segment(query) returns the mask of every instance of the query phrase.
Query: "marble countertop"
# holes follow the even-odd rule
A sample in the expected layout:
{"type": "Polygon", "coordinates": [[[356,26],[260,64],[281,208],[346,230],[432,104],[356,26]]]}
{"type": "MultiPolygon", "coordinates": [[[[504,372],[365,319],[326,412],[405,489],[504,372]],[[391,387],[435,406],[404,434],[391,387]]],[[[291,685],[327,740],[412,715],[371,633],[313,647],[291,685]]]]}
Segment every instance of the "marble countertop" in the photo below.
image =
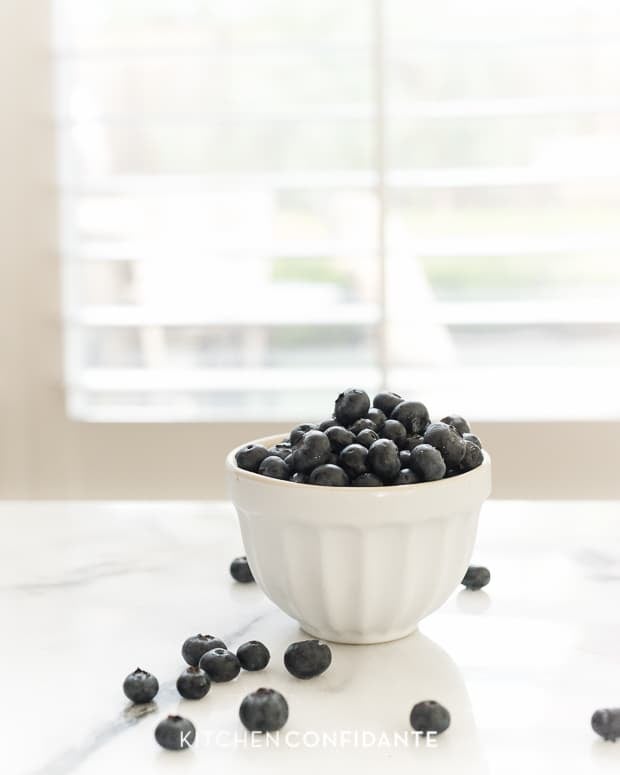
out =
{"type": "Polygon", "coordinates": [[[491,585],[480,592],[458,591],[409,638],[379,646],[333,646],[333,665],[323,676],[303,683],[288,675],[281,662],[286,644],[304,637],[295,622],[279,611],[255,585],[238,585],[228,575],[229,561],[243,550],[232,506],[224,503],[0,504],[2,535],[0,546],[0,727],[3,742],[0,769],[3,775],[102,775],[112,773],[247,773],[376,772],[378,766],[391,772],[432,773],[603,773],[620,771],[620,744],[604,743],[591,732],[589,721],[593,709],[620,705],[620,503],[489,502],[484,505],[474,560],[492,569],[491,585]],[[217,634],[234,647],[251,638],[263,640],[272,651],[272,662],[263,673],[245,673],[230,684],[214,685],[203,701],[184,701],[177,696],[174,683],[183,666],[179,648],[184,638],[199,631],[217,634]],[[241,698],[261,685],[279,689],[287,697],[291,711],[285,739],[271,745],[246,737],[237,716],[241,698]],[[452,727],[430,748],[407,737],[409,709],[417,700],[437,698],[452,711],[452,727]],[[173,753],[159,749],[152,736],[157,721],[172,711],[194,720],[199,742],[192,751],[173,753]],[[121,690],[122,679],[138,665],[157,675],[162,686],[155,703],[140,709],[128,705],[121,690]]]}

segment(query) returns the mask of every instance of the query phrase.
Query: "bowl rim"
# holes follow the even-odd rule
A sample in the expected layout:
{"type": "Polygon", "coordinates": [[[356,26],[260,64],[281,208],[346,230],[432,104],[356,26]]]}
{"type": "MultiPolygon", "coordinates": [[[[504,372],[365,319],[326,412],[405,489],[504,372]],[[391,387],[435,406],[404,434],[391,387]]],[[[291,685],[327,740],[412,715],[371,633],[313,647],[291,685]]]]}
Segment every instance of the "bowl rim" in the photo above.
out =
{"type": "Polygon", "coordinates": [[[402,495],[408,492],[427,492],[440,489],[447,486],[454,486],[457,481],[463,483],[473,477],[480,476],[481,472],[488,470],[491,465],[491,458],[488,452],[483,448],[483,461],[480,466],[463,473],[451,477],[430,481],[404,485],[392,486],[386,485],[370,487],[354,487],[350,486],[336,487],[327,487],[306,483],[298,483],[265,476],[240,468],[236,465],[235,456],[238,451],[249,444],[258,444],[268,447],[272,446],[285,438],[286,434],[281,433],[245,442],[230,450],[225,459],[225,467],[230,474],[262,485],[283,488],[293,488],[298,492],[304,487],[311,487],[313,491],[328,491],[332,493],[345,493],[349,495],[356,493],[381,494],[386,495],[390,493],[402,495]]]}

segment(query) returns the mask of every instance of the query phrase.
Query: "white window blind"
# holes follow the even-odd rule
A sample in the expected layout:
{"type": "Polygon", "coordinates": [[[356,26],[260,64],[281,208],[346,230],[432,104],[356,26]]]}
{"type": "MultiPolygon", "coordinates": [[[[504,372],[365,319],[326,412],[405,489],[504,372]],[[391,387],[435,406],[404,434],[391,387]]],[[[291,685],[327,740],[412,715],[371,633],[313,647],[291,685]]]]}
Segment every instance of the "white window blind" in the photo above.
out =
{"type": "Polygon", "coordinates": [[[486,418],[617,416],[620,372],[620,20],[616,0],[505,0],[436,0],[299,0],[55,0],[55,59],[64,290],[65,371],[68,411],[76,418],[99,421],[284,419],[322,416],[340,388],[357,383],[371,389],[381,386],[434,398],[434,406],[486,418]],[[594,383],[599,400],[586,407],[580,397],[594,383]]]}

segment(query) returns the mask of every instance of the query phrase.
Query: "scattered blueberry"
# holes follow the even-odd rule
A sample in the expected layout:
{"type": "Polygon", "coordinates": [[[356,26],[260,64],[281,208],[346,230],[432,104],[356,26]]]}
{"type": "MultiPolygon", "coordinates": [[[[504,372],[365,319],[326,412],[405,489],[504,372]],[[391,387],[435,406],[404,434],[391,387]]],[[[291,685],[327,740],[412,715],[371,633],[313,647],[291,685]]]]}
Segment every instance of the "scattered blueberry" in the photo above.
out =
{"type": "MultiPolygon", "coordinates": [[[[236,558],[231,562],[230,571],[231,576],[237,581],[241,583],[250,583],[254,581],[254,578],[247,560],[247,556],[241,556],[236,558]]],[[[212,637],[210,636],[195,636],[198,637],[212,637]]],[[[198,664],[197,663],[189,663],[191,664],[198,664]]]]}
{"type": "Polygon", "coordinates": [[[236,654],[242,668],[249,671],[256,671],[264,669],[270,661],[270,652],[264,644],[256,640],[252,640],[241,645],[237,650],[236,654]]]}
{"type": "Polygon", "coordinates": [[[201,658],[199,663],[199,667],[206,672],[211,680],[217,683],[230,681],[237,677],[240,671],[240,662],[235,654],[224,648],[216,648],[205,653],[201,658]]]}
{"type": "Polygon", "coordinates": [[[620,735],[620,708],[614,708],[610,709],[600,709],[595,711],[591,719],[591,725],[593,730],[605,740],[615,742],[620,735]]]}
{"type": "Polygon", "coordinates": [[[370,401],[366,392],[360,389],[354,388],[349,388],[341,393],[335,401],[335,405],[334,414],[337,420],[344,426],[348,426],[360,418],[365,417],[370,407],[370,401]]]}
{"type": "Polygon", "coordinates": [[[397,405],[403,401],[403,398],[398,394],[391,392],[380,392],[373,398],[373,407],[383,412],[385,418],[389,417],[397,405]]]}
{"type": "Polygon", "coordinates": [[[368,448],[376,441],[380,438],[376,431],[369,429],[364,429],[357,434],[356,439],[356,443],[360,444],[368,448]]]}
{"type": "Polygon", "coordinates": [[[341,466],[349,477],[353,479],[367,471],[366,463],[369,451],[366,447],[360,444],[355,443],[348,446],[340,452],[339,461],[341,466]]]}
{"type": "Polygon", "coordinates": [[[336,425],[329,428],[325,431],[325,435],[329,438],[332,452],[338,453],[347,446],[355,441],[355,433],[341,426],[336,425]]]}
{"type": "Polygon", "coordinates": [[[362,430],[368,430],[377,431],[377,426],[371,419],[367,418],[361,418],[355,421],[350,427],[351,432],[355,435],[359,434],[362,430]]]}
{"type": "Polygon", "coordinates": [[[301,679],[308,679],[320,675],[330,666],[332,659],[331,651],[328,645],[318,640],[313,639],[292,643],[286,650],[284,656],[284,663],[287,670],[294,676],[301,679]]]}
{"type": "Polygon", "coordinates": [[[253,472],[257,472],[259,465],[269,454],[268,450],[261,445],[253,444],[248,444],[238,450],[235,456],[236,463],[239,468],[253,472]]]}
{"type": "Polygon", "coordinates": [[[209,691],[211,684],[210,680],[205,671],[198,667],[189,666],[181,674],[177,680],[176,686],[179,693],[183,698],[195,700],[203,698],[209,691]]]}
{"type": "Polygon", "coordinates": [[[465,433],[470,433],[470,427],[467,421],[463,417],[459,415],[453,414],[454,415],[449,415],[441,419],[441,422],[453,426],[462,437],[465,433]]]}
{"type": "Polygon", "coordinates": [[[293,467],[296,472],[305,473],[309,473],[318,466],[324,464],[328,461],[331,451],[331,447],[329,439],[326,434],[318,430],[310,430],[303,435],[293,453],[292,460],[293,467]]]}
{"type": "Polygon", "coordinates": [[[396,478],[393,483],[395,485],[400,485],[415,484],[423,481],[419,474],[408,468],[405,468],[400,470],[396,478]]]}
{"type": "Polygon", "coordinates": [[[464,433],[463,436],[464,440],[469,441],[475,444],[480,448],[482,448],[482,445],[480,440],[475,434],[471,433],[464,433]]]}
{"type": "Polygon", "coordinates": [[[316,425],[308,423],[302,423],[293,429],[290,434],[289,440],[291,445],[293,446],[297,445],[308,431],[316,429],[316,425]]]}
{"type": "Polygon", "coordinates": [[[481,465],[483,461],[483,453],[480,447],[473,442],[468,440],[464,440],[465,448],[465,454],[459,466],[459,472],[464,472],[469,471],[481,465]]]}
{"type": "Polygon", "coordinates": [[[159,690],[159,686],[157,678],[148,672],[138,667],[134,672],[128,675],[123,682],[123,690],[127,698],[134,703],[138,704],[142,704],[151,702],[157,694],[159,690]]]}
{"type": "Polygon", "coordinates": [[[259,688],[258,690],[247,695],[240,704],[239,716],[242,723],[248,731],[269,732],[277,731],[285,725],[289,714],[288,705],[283,695],[273,689],[265,688],[259,688]]]}
{"type": "MultiPolygon", "coordinates": [[[[197,634],[186,639],[182,647],[182,655],[187,664],[193,666],[197,666],[203,654],[212,649],[217,648],[226,648],[225,643],[220,639],[208,634],[197,634]]],[[[245,558],[237,558],[233,564],[239,560],[245,560],[245,558]]]]}
{"type": "Polygon", "coordinates": [[[410,464],[413,470],[421,476],[424,481],[432,481],[442,479],[446,472],[446,465],[440,452],[431,445],[423,443],[417,446],[411,451],[410,460],[410,464]]]}
{"type": "Polygon", "coordinates": [[[343,469],[338,465],[329,463],[316,467],[309,476],[309,483],[313,485],[332,486],[347,486],[349,483],[349,478],[343,469]]]}
{"type": "Polygon", "coordinates": [[[478,590],[487,585],[490,581],[490,572],[485,566],[475,566],[469,566],[461,583],[469,590],[478,590]]]}
{"type": "Polygon", "coordinates": [[[367,465],[368,469],[382,480],[383,483],[388,483],[394,480],[400,470],[400,461],[398,448],[394,442],[388,439],[380,439],[371,445],[368,452],[367,465]]]}
{"type": "Polygon", "coordinates": [[[378,408],[373,406],[369,410],[367,414],[367,418],[372,421],[377,431],[380,431],[387,418],[383,411],[378,408]]]}
{"type": "Polygon", "coordinates": [[[285,461],[280,457],[273,455],[265,458],[260,464],[258,469],[258,473],[264,476],[277,479],[285,480],[289,478],[290,472],[289,467],[285,461]]]}
{"type": "Polygon", "coordinates": [[[180,750],[188,748],[194,743],[196,735],[196,731],[193,723],[187,719],[177,715],[171,715],[159,722],[155,729],[155,738],[159,745],[168,750],[180,750]]]}
{"type": "Polygon", "coordinates": [[[352,480],[351,484],[354,486],[365,487],[376,487],[383,486],[382,480],[374,474],[370,473],[364,473],[352,480]]]}
{"type": "Polygon", "coordinates": [[[419,402],[411,401],[401,401],[393,410],[390,417],[401,422],[405,427],[409,434],[423,434],[430,421],[428,410],[425,405],[419,402]]]}
{"type": "Polygon", "coordinates": [[[404,444],[407,437],[407,431],[402,423],[397,420],[392,419],[388,419],[384,424],[381,431],[381,437],[391,440],[399,447],[404,444]]]}
{"type": "Polygon", "coordinates": [[[439,450],[446,464],[446,468],[455,468],[459,466],[465,454],[466,448],[466,443],[456,429],[444,423],[432,423],[427,428],[424,434],[424,443],[429,444],[439,450]]]}
{"type": "Polygon", "coordinates": [[[433,700],[429,700],[420,702],[413,706],[410,715],[410,722],[413,729],[425,735],[432,732],[438,735],[442,733],[449,728],[451,719],[448,710],[439,703],[433,700]]]}

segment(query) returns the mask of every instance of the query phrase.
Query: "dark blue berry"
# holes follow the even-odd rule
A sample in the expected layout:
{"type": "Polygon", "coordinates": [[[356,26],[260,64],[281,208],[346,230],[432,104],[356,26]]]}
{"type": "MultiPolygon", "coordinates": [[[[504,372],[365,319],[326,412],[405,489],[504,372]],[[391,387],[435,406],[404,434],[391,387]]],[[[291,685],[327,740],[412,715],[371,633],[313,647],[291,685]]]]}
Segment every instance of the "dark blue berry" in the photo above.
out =
{"type": "Polygon", "coordinates": [[[408,468],[405,468],[400,470],[396,478],[393,483],[395,485],[399,485],[414,484],[418,483],[422,481],[421,476],[408,468]]]}
{"type": "Polygon", "coordinates": [[[413,434],[415,435],[408,436],[402,445],[402,449],[406,450],[411,451],[420,444],[424,443],[424,436],[417,434],[413,434]]]}
{"type": "Polygon", "coordinates": [[[307,484],[309,481],[309,476],[298,472],[294,473],[290,479],[290,481],[301,484],[307,484]]]}
{"type": "Polygon", "coordinates": [[[465,448],[465,454],[459,466],[459,471],[464,472],[469,471],[481,465],[483,461],[483,453],[480,447],[473,442],[468,440],[464,440],[465,448]]]}
{"type": "MultiPolygon", "coordinates": [[[[230,564],[230,575],[237,581],[241,583],[250,583],[254,581],[254,578],[247,560],[246,556],[236,557],[230,564]]],[[[212,647],[218,647],[222,645],[219,641],[217,645],[212,647]]],[[[212,637],[210,636],[196,636],[199,637],[212,637]]]]}
{"type": "Polygon", "coordinates": [[[338,453],[347,446],[355,441],[355,433],[341,426],[336,425],[326,430],[325,433],[329,440],[333,452],[338,453]]]}
{"type": "Polygon", "coordinates": [[[243,644],[238,648],[236,653],[242,668],[249,671],[256,671],[264,669],[270,661],[270,652],[264,644],[256,640],[252,640],[243,644]]]}
{"type": "Polygon", "coordinates": [[[216,648],[205,653],[201,658],[198,666],[207,673],[210,679],[214,682],[227,682],[236,678],[240,671],[240,662],[236,655],[224,648],[216,648]]]}
{"type": "Polygon", "coordinates": [[[324,432],[329,428],[338,425],[338,421],[334,418],[330,418],[321,422],[318,426],[318,429],[324,432]]]}
{"type": "Polygon", "coordinates": [[[366,429],[376,431],[376,427],[375,423],[371,420],[367,418],[360,418],[350,425],[349,429],[354,435],[358,435],[362,431],[366,429]]]}
{"type": "Polygon", "coordinates": [[[375,428],[380,431],[387,418],[384,412],[380,409],[373,406],[368,410],[367,416],[374,424],[375,428]]]}
{"type": "Polygon", "coordinates": [[[175,751],[190,748],[195,741],[196,731],[193,723],[187,719],[177,715],[171,715],[159,722],[155,729],[155,738],[159,745],[166,749],[175,751]]]}
{"type": "Polygon", "coordinates": [[[290,474],[289,465],[280,457],[273,455],[264,459],[259,466],[258,473],[263,476],[283,480],[289,478],[290,474]]]}
{"type": "Polygon", "coordinates": [[[428,410],[425,405],[419,402],[411,401],[401,401],[393,410],[390,416],[392,419],[400,421],[405,427],[408,434],[423,434],[430,421],[428,410]]]}
{"type": "Polygon", "coordinates": [[[268,449],[269,456],[277,456],[281,458],[286,461],[287,457],[291,454],[292,450],[291,444],[288,442],[282,442],[273,446],[268,449]]]}
{"type": "Polygon", "coordinates": [[[360,418],[365,417],[370,407],[370,401],[366,392],[360,389],[350,388],[341,393],[335,401],[334,415],[341,425],[348,426],[360,418]]]}
{"type": "Polygon", "coordinates": [[[198,667],[188,666],[178,678],[176,684],[178,692],[183,698],[193,700],[200,699],[206,695],[210,689],[211,683],[209,678],[205,671],[198,667]]]}
{"type": "Polygon", "coordinates": [[[381,431],[381,437],[392,440],[399,448],[405,443],[407,436],[407,432],[403,424],[397,420],[392,419],[388,419],[384,424],[381,431]]]}
{"type": "Polygon", "coordinates": [[[294,471],[302,473],[309,473],[318,466],[324,464],[328,461],[331,451],[331,447],[330,442],[326,434],[318,430],[309,430],[299,442],[292,455],[292,464],[294,471]]]}
{"type": "Polygon", "coordinates": [[[360,444],[354,443],[342,450],[339,457],[339,463],[349,477],[353,479],[367,471],[366,464],[368,453],[368,448],[360,444]]]}
{"type": "Polygon", "coordinates": [[[309,483],[313,485],[332,486],[347,486],[349,483],[349,478],[343,469],[338,465],[329,463],[319,466],[312,471],[309,478],[309,483]]]}
{"type": "Polygon", "coordinates": [[[318,427],[314,424],[308,423],[302,423],[294,428],[290,433],[289,440],[292,446],[296,445],[301,441],[303,437],[308,431],[316,429],[318,427]]]}
{"type": "Polygon", "coordinates": [[[376,441],[380,438],[376,431],[369,429],[365,429],[356,435],[356,443],[360,444],[368,448],[376,441]]]}
{"type": "Polygon", "coordinates": [[[255,444],[247,444],[236,452],[235,459],[238,467],[252,472],[256,472],[260,464],[269,454],[268,450],[263,446],[255,444]]]}
{"type": "Polygon", "coordinates": [[[373,400],[373,407],[382,411],[385,417],[389,417],[396,406],[403,401],[402,397],[395,393],[383,391],[376,395],[373,400]]]}
{"type": "Polygon", "coordinates": [[[593,730],[605,740],[615,742],[620,735],[620,708],[613,708],[609,709],[600,709],[595,711],[591,719],[591,725],[593,730]]]}
{"type": "Polygon", "coordinates": [[[398,448],[394,442],[388,439],[380,439],[371,445],[368,452],[367,465],[369,471],[377,475],[384,483],[388,483],[394,480],[400,470],[400,461],[398,448]]]}
{"type": "Polygon", "coordinates": [[[148,672],[138,668],[124,679],[123,690],[127,698],[131,701],[137,704],[142,704],[151,702],[157,694],[159,690],[159,686],[157,678],[148,672]]]}
{"type": "Polygon", "coordinates": [[[284,663],[287,670],[294,676],[301,679],[308,679],[320,675],[330,666],[332,659],[331,651],[328,645],[318,640],[313,639],[292,643],[286,650],[284,656],[284,663]]]}
{"type": "Polygon", "coordinates": [[[467,421],[460,415],[453,414],[445,417],[441,419],[441,422],[453,426],[457,430],[459,434],[463,436],[466,433],[470,433],[470,427],[467,421]]]}
{"type": "Polygon", "coordinates": [[[475,566],[469,566],[461,583],[469,590],[478,590],[487,585],[490,581],[490,572],[485,566],[475,566]]]}
{"type": "Polygon", "coordinates": [[[447,709],[437,702],[433,700],[427,700],[414,705],[410,714],[410,722],[413,729],[425,735],[432,732],[438,735],[442,733],[450,727],[450,714],[447,709]]]}
{"type": "Polygon", "coordinates": [[[243,700],[240,706],[239,713],[240,720],[247,730],[253,732],[274,732],[280,729],[285,725],[289,714],[288,705],[283,695],[273,689],[259,688],[258,690],[247,695],[243,700]]]}
{"type": "MultiPolygon", "coordinates": [[[[225,644],[222,640],[211,635],[197,634],[186,639],[182,647],[182,656],[187,663],[192,666],[197,666],[203,654],[212,649],[217,648],[226,648],[225,644]]],[[[237,558],[239,560],[246,558],[237,558]]]]}
{"type": "Polygon", "coordinates": [[[404,469],[410,468],[411,461],[410,458],[410,452],[407,450],[400,450],[399,455],[401,470],[404,469]]]}
{"type": "Polygon", "coordinates": [[[424,434],[424,443],[429,444],[439,450],[446,464],[446,468],[457,468],[463,459],[466,449],[466,443],[462,437],[455,428],[444,423],[432,423],[427,428],[424,434]]]}
{"type": "Polygon", "coordinates": [[[442,479],[446,472],[446,465],[440,452],[434,447],[428,444],[423,443],[415,447],[411,452],[410,461],[410,465],[414,471],[420,475],[424,481],[432,481],[442,479]]]}
{"type": "Polygon", "coordinates": [[[364,473],[351,481],[351,486],[362,487],[376,487],[383,486],[382,480],[374,474],[370,473],[364,473]]]}
{"type": "Polygon", "coordinates": [[[464,433],[463,436],[464,440],[469,441],[475,444],[480,448],[482,448],[482,444],[480,440],[475,434],[471,433],[464,433]]]}

